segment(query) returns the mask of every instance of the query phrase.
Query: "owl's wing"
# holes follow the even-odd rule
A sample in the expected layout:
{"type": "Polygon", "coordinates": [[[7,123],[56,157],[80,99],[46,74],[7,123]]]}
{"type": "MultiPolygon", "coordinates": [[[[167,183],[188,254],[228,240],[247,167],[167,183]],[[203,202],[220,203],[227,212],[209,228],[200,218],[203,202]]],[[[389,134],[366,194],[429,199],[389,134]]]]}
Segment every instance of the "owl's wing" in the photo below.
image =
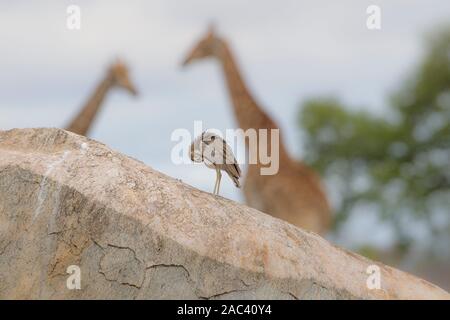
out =
{"type": "Polygon", "coordinates": [[[232,150],[228,144],[224,140],[217,136],[208,146],[208,148],[212,148],[212,150],[205,153],[213,156],[212,161],[218,165],[220,165],[221,169],[225,171],[234,177],[239,178],[241,175],[241,171],[237,162],[235,158],[232,150]]]}

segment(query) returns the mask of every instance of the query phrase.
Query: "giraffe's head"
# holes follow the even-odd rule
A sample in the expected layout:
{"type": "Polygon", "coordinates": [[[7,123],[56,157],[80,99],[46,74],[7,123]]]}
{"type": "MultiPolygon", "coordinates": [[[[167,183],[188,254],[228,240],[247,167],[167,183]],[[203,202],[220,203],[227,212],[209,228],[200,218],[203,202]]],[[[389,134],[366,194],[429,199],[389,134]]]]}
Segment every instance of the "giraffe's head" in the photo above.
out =
{"type": "Polygon", "coordinates": [[[133,95],[137,95],[137,91],[135,86],[134,85],[131,81],[128,74],[128,69],[122,61],[118,60],[112,64],[109,70],[110,75],[113,82],[113,85],[123,88],[128,91],[133,95]]]}
{"type": "Polygon", "coordinates": [[[185,66],[196,60],[197,60],[209,57],[220,57],[222,51],[224,46],[224,42],[216,35],[212,26],[210,26],[206,35],[202,38],[200,40],[194,48],[190,52],[184,60],[182,65],[185,66]]]}

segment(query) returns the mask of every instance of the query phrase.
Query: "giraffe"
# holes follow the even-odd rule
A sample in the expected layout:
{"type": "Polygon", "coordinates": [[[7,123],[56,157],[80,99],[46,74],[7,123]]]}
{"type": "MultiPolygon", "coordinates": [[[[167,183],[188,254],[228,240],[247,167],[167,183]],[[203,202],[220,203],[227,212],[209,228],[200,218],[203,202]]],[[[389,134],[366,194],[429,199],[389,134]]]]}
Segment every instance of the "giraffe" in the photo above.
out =
{"type": "MultiPolygon", "coordinates": [[[[273,216],[287,221],[297,226],[323,235],[328,230],[331,220],[331,210],[320,181],[316,173],[302,162],[296,161],[289,155],[280,135],[279,152],[279,172],[274,175],[260,175],[260,168],[264,165],[258,160],[256,164],[248,164],[247,172],[243,187],[244,196],[248,205],[273,216]]],[[[255,100],[247,88],[228,44],[210,28],[207,33],[189,53],[183,63],[183,67],[201,59],[211,57],[217,59],[221,65],[234,113],[240,128],[245,131],[250,128],[257,129],[268,129],[268,150],[271,150],[271,140],[270,129],[278,129],[278,126],[255,100]]],[[[247,153],[249,148],[249,140],[245,139],[247,153]]]]}
{"type": "Polygon", "coordinates": [[[106,74],[97,87],[84,106],[76,116],[72,120],[66,128],[66,130],[82,135],[87,135],[92,125],[106,95],[109,90],[114,87],[120,87],[126,90],[130,93],[135,96],[137,95],[137,91],[128,76],[128,70],[125,64],[118,60],[109,67],[106,74]]]}

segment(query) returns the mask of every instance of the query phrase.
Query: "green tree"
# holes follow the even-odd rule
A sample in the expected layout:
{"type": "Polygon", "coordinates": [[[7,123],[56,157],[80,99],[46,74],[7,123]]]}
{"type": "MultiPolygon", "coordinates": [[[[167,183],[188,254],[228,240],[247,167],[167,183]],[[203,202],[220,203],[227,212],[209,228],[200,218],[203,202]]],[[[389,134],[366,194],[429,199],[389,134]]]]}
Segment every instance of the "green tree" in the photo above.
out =
{"type": "Polygon", "coordinates": [[[306,161],[320,171],[338,194],[334,230],[337,234],[351,215],[356,214],[360,215],[365,214],[367,208],[376,213],[382,221],[386,222],[394,228],[396,237],[394,246],[404,252],[415,242],[418,227],[429,241],[428,248],[441,255],[445,252],[450,255],[450,29],[430,35],[426,44],[426,54],[421,62],[390,100],[388,114],[384,117],[378,117],[363,111],[352,111],[336,99],[330,98],[313,98],[303,104],[300,114],[300,126],[305,132],[306,161]]]}

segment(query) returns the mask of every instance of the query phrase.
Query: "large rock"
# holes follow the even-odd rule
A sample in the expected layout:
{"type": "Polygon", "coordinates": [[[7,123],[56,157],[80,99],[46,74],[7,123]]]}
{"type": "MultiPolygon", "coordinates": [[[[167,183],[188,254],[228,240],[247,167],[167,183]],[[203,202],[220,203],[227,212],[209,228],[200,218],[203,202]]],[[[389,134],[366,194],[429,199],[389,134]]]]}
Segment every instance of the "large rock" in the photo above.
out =
{"type": "Polygon", "coordinates": [[[434,285],[405,273],[369,260],[334,246],[315,234],[304,231],[287,223],[235,202],[203,192],[158,172],[140,162],[112,150],[100,143],[59,129],[24,129],[0,132],[0,298],[46,299],[75,298],[194,298],[241,298],[314,299],[391,298],[398,299],[449,298],[449,294],[434,285]],[[66,287],[67,269],[71,264],[81,267],[81,290],[70,290],[66,287]],[[381,289],[367,289],[367,267],[377,263],[381,272],[381,289]]]}

